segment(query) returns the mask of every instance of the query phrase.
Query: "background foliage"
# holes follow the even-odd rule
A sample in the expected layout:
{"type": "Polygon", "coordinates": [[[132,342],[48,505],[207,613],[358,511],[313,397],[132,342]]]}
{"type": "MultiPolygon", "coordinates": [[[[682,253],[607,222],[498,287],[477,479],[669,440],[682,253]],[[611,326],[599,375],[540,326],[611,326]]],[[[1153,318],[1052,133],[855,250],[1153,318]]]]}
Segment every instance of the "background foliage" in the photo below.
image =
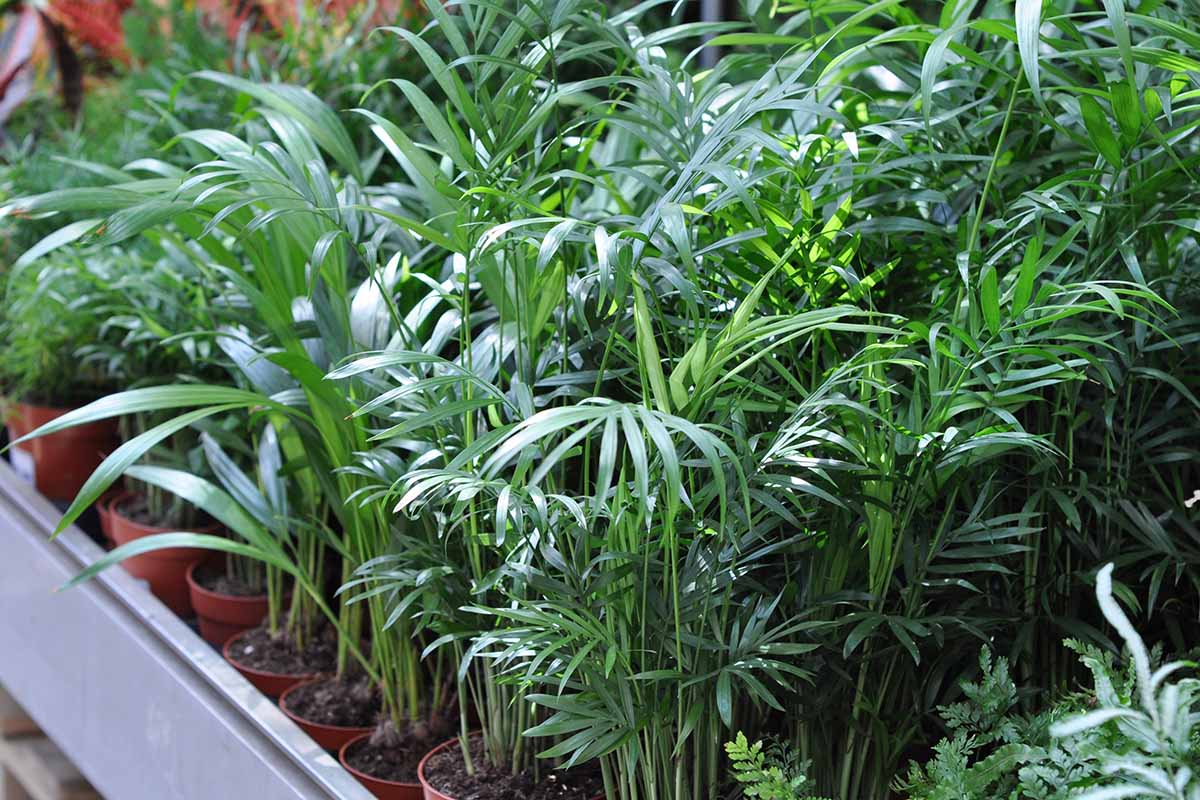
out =
{"type": "MultiPolygon", "coordinates": [[[[1196,513],[1200,315],[1196,10],[1187,3],[882,2],[748,3],[737,22],[684,24],[666,3],[614,9],[594,0],[530,0],[426,6],[420,21],[366,35],[366,17],[323,35],[301,24],[254,48],[239,39],[221,54],[159,49],[134,120],[155,151],[132,163],[96,147],[87,190],[45,191],[16,170],[10,216],[79,221],[26,257],[163,247],[166,241],[209,280],[232,319],[212,327],[241,390],[128,392],[78,414],[78,420],[131,410],[189,411],[109,464],[69,517],[176,424],[264,407],[299,458],[286,471],[316,532],[307,539],[230,509],[255,502],[206,491],[255,555],[310,586],[314,614],[325,601],[310,574],[316,541],[343,557],[342,603],[327,611],[343,632],[343,661],[364,628],[376,644],[363,666],[382,682],[396,728],[457,699],[483,722],[489,760],[521,768],[599,760],[610,798],[709,798],[734,784],[724,743],[760,771],[752,742],[769,735],[789,743],[776,779],[796,790],[846,799],[889,797],[910,759],[933,759],[909,774],[904,791],[923,797],[953,778],[968,792],[1084,791],[1096,772],[1039,773],[1067,757],[1094,766],[1135,746],[1135,732],[1108,727],[1049,745],[1050,716],[1030,714],[1093,676],[1104,704],[1126,703],[1109,659],[1128,632],[1090,602],[1101,564],[1115,562],[1119,595],[1151,640],[1181,654],[1195,645],[1200,556],[1196,513]],[[1016,788],[1007,762],[979,750],[1026,741],[1016,788]],[[697,67],[701,46],[724,48],[714,69],[697,67]]],[[[1191,714],[1182,692],[1160,701],[1191,714]]]]}

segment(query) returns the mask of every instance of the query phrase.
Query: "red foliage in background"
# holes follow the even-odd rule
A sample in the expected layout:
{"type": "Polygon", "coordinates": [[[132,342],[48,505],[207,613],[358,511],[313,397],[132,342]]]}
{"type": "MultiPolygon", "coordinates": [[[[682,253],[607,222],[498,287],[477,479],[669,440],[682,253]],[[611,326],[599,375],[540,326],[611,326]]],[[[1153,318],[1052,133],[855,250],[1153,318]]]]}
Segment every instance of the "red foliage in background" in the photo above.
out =
{"type": "MultiPolygon", "coordinates": [[[[39,64],[54,62],[59,73],[64,106],[74,113],[82,101],[84,69],[77,52],[80,48],[104,61],[128,64],[130,59],[123,28],[123,14],[132,7],[134,0],[50,0],[44,5],[12,3],[0,5],[4,12],[0,24],[0,136],[7,117],[29,96],[39,64]]],[[[298,24],[304,8],[342,22],[366,10],[368,0],[194,0],[196,7],[234,39],[246,24],[282,32],[298,24]]],[[[421,17],[421,0],[376,0],[369,24],[412,23],[421,17]]]]}
{"type": "Polygon", "coordinates": [[[132,0],[52,0],[45,9],[46,16],[65,31],[72,43],[90,48],[103,59],[127,62],[129,57],[125,46],[121,15],[132,5],[132,0]]]}
{"type": "MultiPolygon", "coordinates": [[[[419,16],[420,0],[376,0],[372,24],[380,25],[393,23],[399,20],[411,20],[419,16]]],[[[273,27],[279,31],[296,22],[297,10],[297,0],[259,0],[258,5],[273,27]]],[[[339,20],[344,19],[351,13],[367,7],[366,0],[306,0],[309,8],[319,8],[339,20]]]]}
{"type": "MultiPolygon", "coordinates": [[[[337,20],[344,20],[350,15],[367,6],[367,0],[196,0],[196,5],[206,17],[222,27],[229,38],[234,39],[245,24],[257,21],[276,31],[283,31],[297,23],[299,8],[321,11],[337,20]]],[[[420,0],[376,0],[371,23],[375,25],[391,24],[399,20],[411,21],[419,17],[420,0]]]]}
{"type": "Polygon", "coordinates": [[[196,5],[206,18],[220,25],[229,39],[235,39],[243,25],[249,20],[255,9],[255,3],[236,0],[197,0],[196,5]]]}
{"type": "MultiPolygon", "coordinates": [[[[73,44],[89,48],[102,58],[127,63],[129,56],[124,40],[122,16],[132,6],[133,0],[51,0],[44,10],[46,17],[65,31],[73,44]]],[[[235,38],[241,28],[258,11],[275,30],[283,30],[297,20],[297,0],[197,0],[197,6],[207,15],[223,27],[230,38],[235,38]]],[[[410,21],[419,15],[420,0],[376,0],[372,24],[389,24],[401,19],[410,21]]],[[[344,19],[350,14],[366,6],[365,0],[298,0],[311,8],[319,8],[337,19],[344,19]]]]}

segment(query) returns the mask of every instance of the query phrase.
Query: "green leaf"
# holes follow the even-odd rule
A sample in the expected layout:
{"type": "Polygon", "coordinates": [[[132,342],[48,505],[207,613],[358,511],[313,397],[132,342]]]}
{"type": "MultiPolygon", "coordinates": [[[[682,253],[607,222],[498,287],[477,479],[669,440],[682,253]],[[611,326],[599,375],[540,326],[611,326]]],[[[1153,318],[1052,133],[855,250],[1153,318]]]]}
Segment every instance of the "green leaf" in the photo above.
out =
{"type": "Polygon", "coordinates": [[[870,616],[857,623],[848,636],[844,644],[843,651],[843,657],[848,658],[867,637],[884,622],[884,618],[880,616],[870,616]]]}
{"type": "Polygon", "coordinates": [[[1131,35],[1125,13],[1125,6],[1126,0],[1103,0],[1103,5],[1111,26],[1125,71],[1129,89],[1136,94],[1134,58],[1134,50],[1131,39],[1131,35]]]}
{"type": "Polygon", "coordinates": [[[193,548],[220,551],[264,561],[264,555],[252,546],[211,534],[201,534],[190,532],[167,532],[140,538],[119,546],[95,561],[59,589],[66,590],[89,580],[106,569],[119,563],[127,558],[163,549],[184,548],[193,548]]]}
{"type": "Polygon", "coordinates": [[[218,404],[248,407],[259,405],[270,405],[282,410],[286,408],[257,393],[224,386],[195,384],[191,385],[161,386],[130,390],[109,395],[54,419],[30,433],[11,442],[9,446],[73,427],[114,417],[145,412],[218,404]]]}
{"type": "Polygon", "coordinates": [[[1034,97],[1040,107],[1045,107],[1040,88],[1040,71],[1038,57],[1038,52],[1040,45],[1040,30],[1042,15],[1042,0],[1017,0],[1015,8],[1015,24],[1019,50],[1023,70],[1034,97]]]}
{"type": "Polygon", "coordinates": [[[426,129],[445,153],[452,159],[457,167],[464,171],[471,171],[471,165],[466,152],[461,146],[458,139],[442,114],[437,107],[421,89],[410,81],[402,79],[390,79],[390,82],[400,88],[417,113],[426,129]]]}
{"type": "Polygon", "coordinates": [[[104,460],[88,479],[72,502],[54,531],[53,536],[59,535],[120,478],[134,462],[170,436],[188,426],[205,418],[239,408],[241,404],[226,404],[190,411],[152,428],[125,442],[104,460]]]}
{"type": "Polygon", "coordinates": [[[648,378],[656,407],[664,413],[670,413],[671,409],[668,389],[646,301],[640,286],[635,283],[633,287],[635,302],[634,316],[636,335],[641,364],[648,378]]]}
{"type": "Polygon", "coordinates": [[[1114,169],[1119,171],[1122,167],[1121,149],[1109,124],[1107,117],[1097,101],[1089,95],[1082,95],[1079,100],[1081,113],[1093,147],[1114,169]]]}
{"type": "Polygon", "coordinates": [[[1050,731],[1051,735],[1057,737],[1067,737],[1102,725],[1114,719],[1136,717],[1140,715],[1128,708],[1104,708],[1059,722],[1051,726],[1050,731]]]}
{"type": "Polygon", "coordinates": [[[335,112],[315,95],[303,87],[273,83],[258,83],[228,74],[207,70],[194,73],[194,77],[222,85],[248,95],[296,122],[351,175],[361,182],[363,178],[360,160],[352,139],[335,112]]]}
{"type": "Polygon", "coordinates": [[[1111,84],[1110,90],[1110,102],[1122,134],[1122,139],[1127,145],[1132,145],[1136,140],[1141,129],[1142,121],[1137,92],[1129,83],[1125,82],[1111,84]]]}
{"type": "Polygon", "coordinates": [[[721,720],[727,727],[732,725],[732,692],[730,672],[723,669],[718,676],[716,687],[716,704],[721,720]]]}
{"type": "Polygon", "coordinates": [[[998,335],[1000,330],[1000,310],[997,273],[993,265],[988,265],[984,269],[980,284],[980,305],[987,326],[993,337],[998,335]]]}
{"type": "Polygon", "coordinates": [[[1040,229],[1035,236],[1031,238],[1026,248],[1014,290],[1012,302],[1012,312],[1014,317],[1019,317],[1026,309],[1032,296],[1034,283],[1041,270],[1040,260],[1043,240],[1043,233],[1040,229]]]}
{"type": "Polygon", "coordinates": [[[77,241],[93,231],[101,224],[102,220],[98,219],[86,219],[71,223],[53,232],[39,241],[17,259],[12,265],[14,270],[20,269],[35,261],[45,255],[59,248],[77,241]]]}
{"type": "Polygon", "coordinates": [[[129,468],[126,473],[131,478],[156,486],[172,493],[204,511],[243,539],[245,543],[255,548],[257,558],[285,570],[292,571],[289,563],[283,556],[283,551],[279,542],[227,493],[206,480],[190,473],[179,470],[147,465],[138,465],[129,468]]]}

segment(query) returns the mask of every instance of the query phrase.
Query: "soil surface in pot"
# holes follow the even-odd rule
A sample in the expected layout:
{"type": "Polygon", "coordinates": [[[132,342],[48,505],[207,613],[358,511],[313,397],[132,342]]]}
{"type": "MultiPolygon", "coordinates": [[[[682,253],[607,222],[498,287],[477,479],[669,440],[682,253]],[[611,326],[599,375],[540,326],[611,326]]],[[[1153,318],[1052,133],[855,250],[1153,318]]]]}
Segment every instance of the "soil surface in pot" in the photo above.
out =
{"type": "Polygon", "coordinates": [[[370,728],[376,724],[381,707],[380,692],[365,678],[353,680],[329,679],[301,685],[292,690],[286,697],[287,709],[297,716],[309,721],[325,725],[345,727],[370,728]]]}
{"type": "Polygon", "coordinates": [[[424,768],[424,776],[429,785],[444,794],[457,800],[589,800],[604,792],[603,778],[598,770],[584,768],[566,771],[544,768],[539,780],[525,774],[513,776],[510,769],[493,767],[486,762],[483,743],[481,737],[473,737],[471,741],[472,755],[476,770],[474,775],[467,774],[460,748],[456,746],[448,748],[429,759],[424,768]]]}
{"type": "Polygon", "coordinates": [[[346,762],[355,769],[380,780],[414,784],[418,782],[417,770],[420,762],[434,747],[452,737],[458,721],[451,719],[441,719],[411,727],[399,734],[389,721],[377,727],[369,738],[350,747],[345,754],[346,762]]]}
{"type": "Polygon", "coordinates": [[[203,565],[196,568],[193,574],[195,581],[203,588],[222,595],[237,597],[252,597],[264,595],[265,591],[262,587],[251,586],[235,578],[229,577],[224,570],[213,566],[203,565]]]}
{"type": "Polygon", "coordinates": [[[229,654],[238,664],[256,670],[286,675],[299,675],[336,671],[337,653],[336,638],[331,628],[315,634],[306,641],[303,650],[298,651],[291,639],[283,635],[272,637],[265,627],[261,626],[242,633],[230,647],[229,654]]]}
{"type": "Polygon", "coordinates": [[[176,516],[169,514],[167,519],[152,513],[145,497],[138,495],[132,495],[118,502],[115,509],[121,516],[130,521],[148,527],[177,529],[185,531],[194,530],[211,525],[211,520],[205,517],[200,520],[198,525],[195,521],[188,523],[178,519],[170,518],[176,516]]]}

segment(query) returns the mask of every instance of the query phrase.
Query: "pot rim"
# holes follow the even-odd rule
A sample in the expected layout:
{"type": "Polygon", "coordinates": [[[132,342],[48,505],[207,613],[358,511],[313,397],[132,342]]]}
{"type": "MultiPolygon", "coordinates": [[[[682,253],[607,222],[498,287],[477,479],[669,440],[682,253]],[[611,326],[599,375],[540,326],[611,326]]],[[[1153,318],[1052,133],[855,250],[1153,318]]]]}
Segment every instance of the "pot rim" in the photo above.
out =
{"type": "MultiPolygon", "coordinates": [[[[88,402],[72,405],[52,405],[31,402],[21,399],[6,398],[4,402],[0,404],[0,419],[5,425],[9,425],[14,417],[30,415],[40,412],[52,418],[56,418],[80,409],[89,404],[88,402]]],[[[67,433],[71,430],[87,430],[96,431],[102,429],[116,431],[116,418],[103,418],[92,422],[82,423],[57,433],[67,433]]]]}
{"type": "MultiPolygon", "coordinates": [[[[442,751],[458,745],[460,737],[455,736],[435,747],[424,756],[419,763],[417,773],[422,789],[453,800],[451,796],[431,785],[425,775],[425,766],[430,759],[442,751]]],[[[467,735],[470,740],[482,735],[482,731],[476,729],[467,735]]],[[[592,800],[602,800],[604,795],[602,793],[592,800]]],[[[351,769],[343,760],[342,765],[349,770],[351,769]]]]}
{"type": "MultiPolygon", "coordinates": [[[[159,533],[176,532],[180,529],[163,526],[148,525],[138,522],[123,514],[119,509],[119,504],[129,499],[139,497],[139,493],[126,489],[122,489],[113,496],[106,504],[108,512],[131,526],[151,532],[147,535],[155,535],[159,533]]],[[[209,526],[197,527],[190,532],[216,535],[220,533],[221,525],[215,522],[209,526]]]]}
{"type": "Polygon", "coordinates": [[[213,600],[240,605],[247,605],[260,604],[268,600],[268,595],[264,593],[255,595],[230,595],[208,589],[200,584],[194,577],[194,571],[205,564],[206,559],[202,558],[190,564],[186,572],[186,578],[189,588],[197,594],[213,600]]]}
{"type": "Polygon", "coordinates": [[[223,646],[221,651],[224,658],[239,670],[262,678],[275,678],[300,679],[305,682],[321,677],[321,673],[317,672],[293,673],[283,673],[264,670],[245,665],[232,656],[230,651],[232,644],[250,631],[242,631],[229,639],[223,646]]]}
{"type": "Polygon", "coordinates": [[[120,502],[135,496],[134,492],[126,488],[118,488],[114,486],[109,489],[100,499],[106,511],[110,513],[116,513],[116,504],[120,502]]]}
{"type": "Polygon", "coordinates": [[[364,778],[384,785],[410,789],[414,788],[423,789],[426,785],[421,776],[421,766],[429,754],[424,757],[418,767],[418,777],[419,783],[413,783],[393,781],[371,775],[360,770],[349,764],[346,757],[349,748],[370,736],[370,733],[364,733],[346,742],[338,751],[338,759],[341,766],[357,778],[364,778]]]}
{"type": "Polygon", "coordinates": [[[84,403],[81,405],[53,405],[37,402],[31,402],[25,399],[11,399],[9,405],[13,407],[22,407],[30,409],[38,409],[64,413],[77,410],[89,403],[84,403]]]}
{"type": "MultiPolygon", "coordinates": [[[[432,757],[453,746],[459,744],[459,737],[456,736],[438,745],[428,752],[421,760],[418,765],[417,774],[422,788],[444,795],[440,790],[432,786],[425,775],[425,768],[427,763],[432,757]]],[[[472,738],[480,733],[477,731],[473,731],[468,734],[468,738],[472,738]]]]}
{"type": "Polygon", "coordinates": [[[306,718],[290,710],[286,704],[287,697],[294,691],[304,686],[330,680],[336,680],[336,678],[323,675],[298,683],[284,691],[279,698],[278,704],[282,712],[294,721],[301,722],[312,727],[326,729],[333,732],[345,732],[358,731],[362,733],[370,733],[375,726],[364,727],[360,726],[346,726],[323,723],[306,718]]]}

